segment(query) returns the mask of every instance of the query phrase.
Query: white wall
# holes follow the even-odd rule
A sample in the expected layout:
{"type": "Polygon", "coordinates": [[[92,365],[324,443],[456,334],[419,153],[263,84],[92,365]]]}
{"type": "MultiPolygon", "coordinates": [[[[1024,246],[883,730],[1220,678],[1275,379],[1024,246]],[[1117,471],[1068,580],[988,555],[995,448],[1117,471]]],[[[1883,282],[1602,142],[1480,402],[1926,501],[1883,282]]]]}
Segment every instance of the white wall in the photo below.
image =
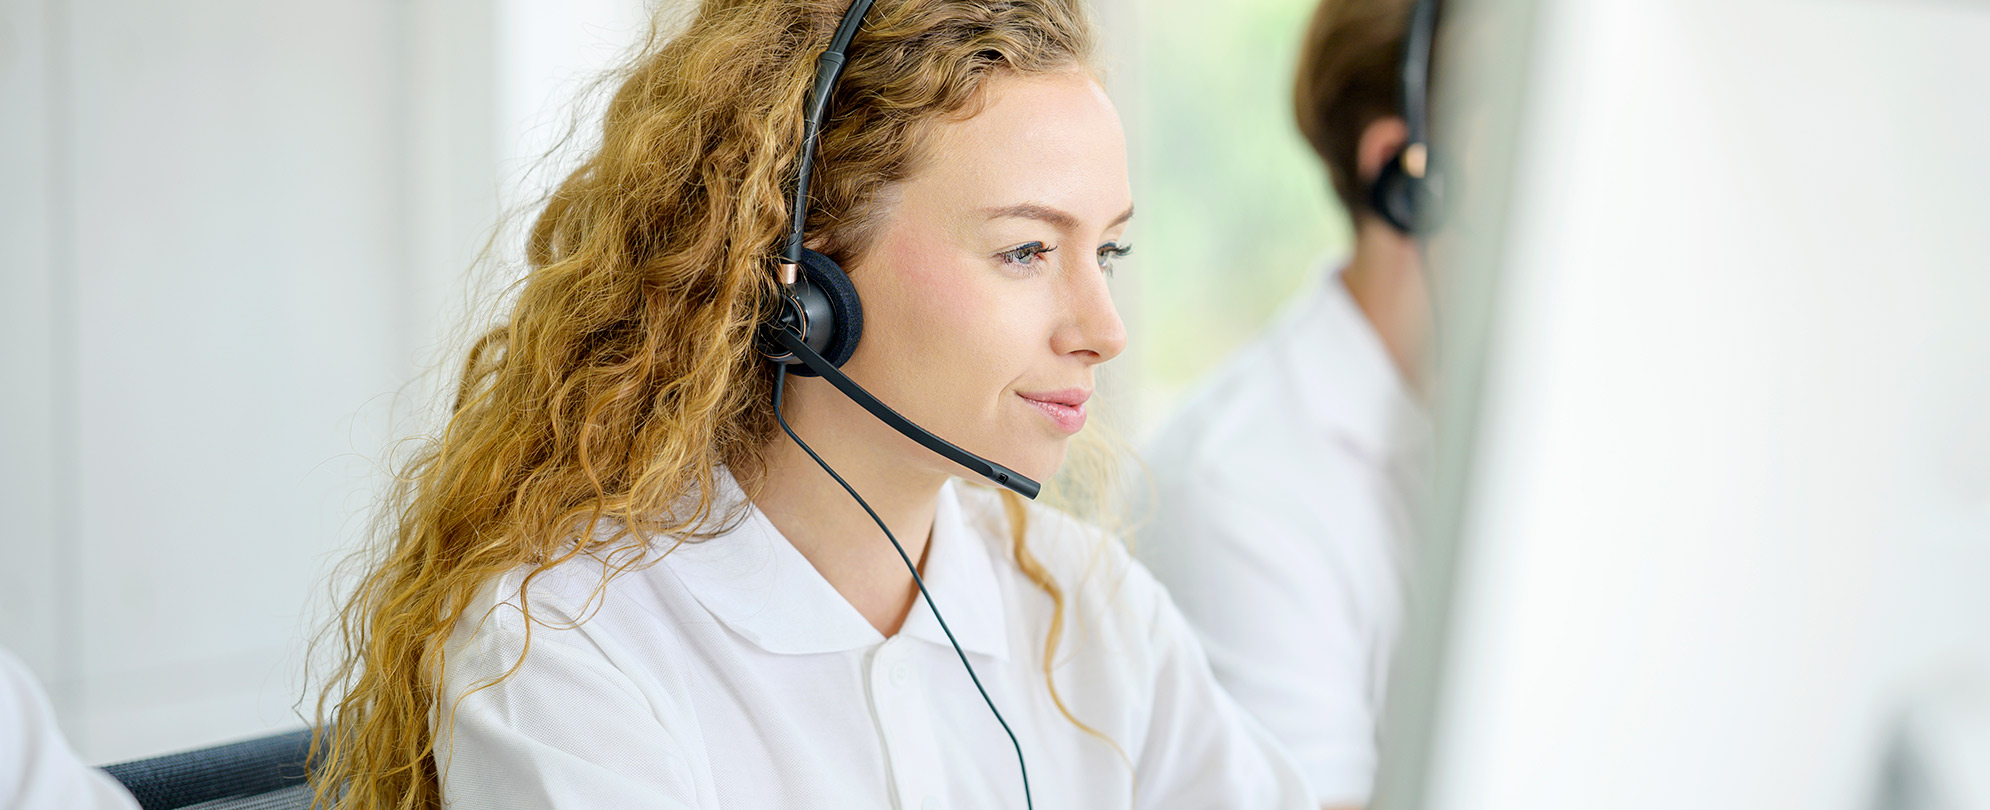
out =
{"type": "MultiPolygon", "coordinates": [[[[538,163],[575,121],[577,107],[581,109],[580,143],[598,142],[599,119],[586,113],[598,112],[600,105],[577,103],[600,75],[637,44],[649,23],[650,3],[643,0],[568,0],[556,4],[529,0],[503,0],[497,4],[496,46],[503,57],[497,66],[500,170],[504,173],[508,206],[525,205],[559,179],[561,167],[570,167],[570,161],[543,168],[538,163]]],[[[603,100],[599,92],[586,97],[592,101],[603,100]]],[[[675,1],[670,8],[685,6],[675,1]]]]}
{"type": "Polygon", "coordinates": [[[440,304],[494,212],[489,15],[471,2],[211,3],[21,0],[0,8],[0,220],[0,243],[9,247],[0,289],[0,514],[0,642],[20,652],[51,689],[63,726],[88,759],[111,761],[294,726],[306,604],[320,592],[330,555],[359,529],[374,456],[384,443],[382,398],[410,380],[438,334],[440,304]]]}

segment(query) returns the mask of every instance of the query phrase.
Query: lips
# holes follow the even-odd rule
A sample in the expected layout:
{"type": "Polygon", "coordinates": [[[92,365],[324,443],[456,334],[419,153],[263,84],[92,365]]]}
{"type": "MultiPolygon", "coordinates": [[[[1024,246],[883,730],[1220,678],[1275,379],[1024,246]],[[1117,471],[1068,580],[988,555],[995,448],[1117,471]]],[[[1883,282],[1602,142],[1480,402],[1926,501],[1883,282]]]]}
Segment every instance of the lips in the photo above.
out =
{"type": "Polygon", "coordinates": [[[1091,397],[1091,391],[1084,389],[1073,388],[1051,391],[1029,392],[1017,392],[1017,396],[1051,420],[1054,425],[1067,434],[1076,433],[1082,428],[1086,420],[1085,402],[1091,397]]]}

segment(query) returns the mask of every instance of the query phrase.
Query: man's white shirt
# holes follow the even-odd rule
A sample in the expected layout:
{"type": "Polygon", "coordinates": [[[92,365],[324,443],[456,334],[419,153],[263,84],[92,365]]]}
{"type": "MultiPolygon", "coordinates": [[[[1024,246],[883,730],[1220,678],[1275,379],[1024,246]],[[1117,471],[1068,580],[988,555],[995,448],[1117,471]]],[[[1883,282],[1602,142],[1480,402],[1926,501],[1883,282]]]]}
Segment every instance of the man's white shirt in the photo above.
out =
{"type": "MultiPolygon", "coordinates": [[[[524,569],[494,579],[477,597],[446,647],[436,756],[446,806],[454,808],[1023,808],[1016,754],[921,599],[891,639],[874,629],[756,509],[747,506],[742,519],[716,538],[675,546],[662,540],[648,553],[655,564],[613,578],[598,597],[604,563],[579,557],[524,583],[524,569]],[[531,604],[530,648],[519,613],[521,593],[531,604]],[[516,665],[497,685],[476,689],[516,665]]],[[[1031,506],[1026,541],[1069,596],[1063,640],[1052,668],[1065,707],[1106,739],[1083,732],[1061,715],[1045,683],[1043,653],[1052,600],[1013,563],[1009,530],[997,492],[950,482],[941,491],[923,570],[928,589],[1027,756],[1036,808],[1297,808],[1314,806],[1303,776],[1274,740],[1218,688],[1195,636],[1166,595],[1118,543],[1050,509],[1031,506]]],[[[723,501],[739,502],[737,484],[722,476],[723,501]]]]}
{"type": "Polygon", "coordinates": [[[1382,343],[1338,277],[1332,273],[1288,307],[1268,330],[1224,363],[1157,434],[1147,454],[1154,495],[1133,550],[1167,588],[1202,639],[1219,682],[1294,753],[1321,804],[1366,804],[1372,787],[1388,667],[1404,611],[1412,510],[1426,472],[1430,427],[1382,343]]]}

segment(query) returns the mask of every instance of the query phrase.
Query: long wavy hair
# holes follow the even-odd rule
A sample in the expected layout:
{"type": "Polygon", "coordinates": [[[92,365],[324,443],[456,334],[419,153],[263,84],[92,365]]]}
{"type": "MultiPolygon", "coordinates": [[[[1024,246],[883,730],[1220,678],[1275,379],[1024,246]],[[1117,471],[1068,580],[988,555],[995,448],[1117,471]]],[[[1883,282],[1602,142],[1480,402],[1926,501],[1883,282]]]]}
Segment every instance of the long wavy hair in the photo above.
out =
{"type": "MultiPolygon", "coordinates": [[[[526,564],[541,572],[607,542],[589,529],[606,521],[640,537],[686,537],[713,523],[716,470],[723,464],[751,489],[762,451],[775,436],[770,371],[754,341],[775,300],[774,258],[785,230],[806,95],[820,54],[846,7],[843,0],[706,0],[675,35],[663,14],[623,70],[605,109],[598,146],[546,198],[525,240],[526,272],[505,312],[468,348],[446,424],[397,465],[373,545],[354,558],[362,576],[325,636],[340,652],[316,706],[320,732],[313,744],[315,806],[335,808],[439,808],[432,728],[444,643],[481,584],[526,564]]],[[[918,169],[932,123],[973,113],[984,82],[998,72],[1040,74],[1094,66],[1095,30],[1076,0],[878,0],[855,39],[820,142],[810,228],[820,250],[848,264],[870,246],[893,184],[918,169]]],[[[1023,545],[1023,504],[1012,496],[1007,505],[1018,565],[1059,605],[1043,659],[1046,680],[1062,627],[1064,593],[1023,545]]]]}

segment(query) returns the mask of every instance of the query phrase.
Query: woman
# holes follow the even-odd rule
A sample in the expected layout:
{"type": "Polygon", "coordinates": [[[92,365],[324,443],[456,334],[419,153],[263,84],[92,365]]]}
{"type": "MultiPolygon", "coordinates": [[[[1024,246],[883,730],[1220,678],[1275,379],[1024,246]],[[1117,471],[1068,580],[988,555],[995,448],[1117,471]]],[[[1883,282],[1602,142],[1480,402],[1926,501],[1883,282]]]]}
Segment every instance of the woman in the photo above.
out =
{"type": "MultiPolygon", "coordinates": [[[[472,348],[450,426],[412,461],[385,550],[342,617],[348,653],[318,795],[338,807],[1133,807],[1277,807],[1306,803],[1298,772],[1216,687],[1191,633],[1153,580],[1094,530],[1008,493],[951,481],[963,470],[879,422],[820,379],[782,376],[786,424],[865,499],[920,571],[951,632],[925,610],[911,572],[863,507],[780,430],[761,326],[772,318],[805,98],[843,7],[831,2],[707,2],[683,32],[641,53],[607,110],[601,149],[553,193],[527,245],[532,268],[505,322],[472,348]]],[[[1120,126],[1089,68],[1093,31],[1073,0],[880,0],[862,20],[816,153],[808,244],[847,267],[863,306],[863,336],[843,370],[915,423],[1033,479],[1051,476],[1083,421],[1095,367],[1121,351],[1125,337],[1104,283],[1132,215],[1120,126]]]]}

